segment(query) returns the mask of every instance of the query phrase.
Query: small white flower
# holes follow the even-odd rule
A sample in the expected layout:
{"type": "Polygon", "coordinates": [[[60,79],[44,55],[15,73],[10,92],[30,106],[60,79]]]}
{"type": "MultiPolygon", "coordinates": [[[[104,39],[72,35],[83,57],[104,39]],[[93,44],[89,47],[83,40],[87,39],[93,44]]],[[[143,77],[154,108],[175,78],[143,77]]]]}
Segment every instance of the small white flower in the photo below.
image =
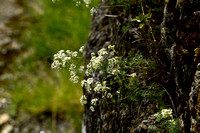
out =
{"type": "Polygon", "coordinates": [[[92,69],[86,69],[85,74],[88,76],[90,76],[92,73],[93,72],[92,69]]]}
{"type": "Polygon", "coordinates": [[[176,124],[175,120],[173,119],[171,120],[167,120],[174,125],[176,124]]]}
{"type": "Polygon", "coordinates": [[[108,49],[114,50],[115,46],[116,45],[110,45],[109,44],[108,49]]]}
{"type": "Polygon", "coordinates": [[[91,85],[85,84],[86,89],[88,93],[90,93],[92,89],[90,86],[91,85]]]}
{"type": "Polygon", "coordinates": [[[95,87],[94,90],[96,93],[100,93],[101,91],[102,86],[100,82],[97,82],[95,87]]]}
{"type": "Polygon", "coordinates": [[[79,69],[79,73],[82,73],[84,70],[84,66],[80,66],[79,69]]]}
{"type": "Polygon", "coordinates": [[[84,0],[85,4],[89,5],[91,2],[91,0],[84,0]]]}
{"type": "Polygon", "coordinates": [[[84,87],[85,83],[87,83],[87,81],[86,80],[82,80],[81,82],[81,86],[84,87]]]}
{"type": "Polygon", "coordinates": [[[88,78],[87,81],[88,86],[89,85],[93,83],[93,78],[88,78]]]}
{"type": "Polygon", "coordinates": [[[94,52],[92,52],[91,55],[91,57],[96,57],[94,52]]]}
{"type": "Polygon", "coordinates": [[[71,60],[71,57],[65,57],[64,60],[65,61],[71,60]]]}
{"type": "Polygon", "coordinates": [[[93,106],[90,106],[90,109],[93,113],[95,111],[93,106]]]}
{"type": "Polygon", "coordinates": [[[67,55],[71,57],[72,56],[72,52],[70,50],[66,50],[67,55]]]}
{"type": "Polygon", "coordinates": [[[153,131],[156,131],[157,129],[158,128],[154,125],[149,125],[148,128],[149,129],[153,131]]]}
{"type": "Polygon", "coordinates": [[[172,109],[163,109],[162,111],[161,109],[161,114],[163,118],[172,117],[172,109]]]}
{"type": "Polygon", "coordinates": [[[97,13],[97,9],[93,7],[93,8],[90,9],[90,14],[92,15],[96,13],[97,13]]]}
{"type": "Polygon", "coordinates": [[[154,116],[157,117],[159,116],[159,113],[155,113],[154,116]]]}
{"type": "Polygon", "coordinates": [[[61,61],[63,62],[62,67],[65,67],[66,61],[67,63],[70,59],[71,61],[71,57],[63,57],[65,58],[61,61]]]}
{"type": "Polygon", "coordinates": [[[81,46],[79,50],[80,53],[83,53],[84,49],[84,46],[81,46]]]}
{"type": "Polygon", "coordinates": [[[74,71],[76,67],[76,65],[72,63],[70,66],[69,70],[72,71],[74,71]]]}
{"type": "Polygon", "coordinates": [[[55,68],[60,69],[62,68],[60,66],[63,64],[60,62],[58,61],[60,60],[54,60],[54,61],[51,65],[52,70],[53,69],[57,69],[55,68]]]}
{"type": "Polygon", "coordinates": [[[95,98],[91,100],[91,105],[97,106],[96,105],[96,104],[98,100],[99,99],[95,98]]]}
{"type": "Polygon", "coordinates": [[[70,71],[70,76],[71,76],[69,80],[74,83],[78,83],[78,81],[79,77],[77,75],[76,77],[76,72],[74,71],[70,71]]]}
{"type": "Polygon", "coordinates": [[[108,54],[108,53],[105,48],[103,48],[99,50],[98,53],[99,56],[103,56],[107,54],[108,54]]]}
{"type": "Polygon", "coordinates": [[[136,73],[133,73],[129,75],[134,78],[135,76],[136,78],[136,73]]]}
{"type": "Polygon", "coordinates": [[[82,105],[87,104],[87,99],[85,95],[84,95],[80,98],[80,102],[82,105]]]}
{"type": "Polygon", "coordinates": [[[76,57],[78,55],[78,51],[77,53],[76,51],[72,53],[72,57],[76,57]]]}
{"type": "Polygon", "coordinates": [[[109,68],[110,67],[115,68],[113,67],[119,63],[119,57],[114,57],[110,59],[108,59],[109,68]]]}
{"type": "Polygon", "coordinates": [[[156,117],[169,118],[169,117],[173,118],[172,111],[172,109],[162,109],[161,111],[153,115],[156,117]]]}
{"type": "Polygon", "coordinates": [[[103,86],[106,86],[107,81],[104,81],[102,82],[103,86]]]}
{"type": "Polygon", "coordinates": [[[74,83],[78,83],[78,81],[79,77],[74,74],[76,73],[72,73],[70,79],[69,80],[74,83]]]}
{"type": "Polygon", "coordinates": [[[81,5],[81,1],[77,1],[76,3],[76,7],[77,6],[81,5]]]}
{"type": "Polygon", "coordinates": [[[112,94],[111,93],[107,93],[107,98],[112,98],[112,94]]]}
{"type": "Polygon", "coordinates": [[[118,75],[116,74],[120,73],[120,70],[113,69],[112,72],[113,75],[118,75]]]}
{"type": "Polygon", "coordinates": [[[118,94],[120,94],[120,90],[119,90],[115,92],[118,94]]]}

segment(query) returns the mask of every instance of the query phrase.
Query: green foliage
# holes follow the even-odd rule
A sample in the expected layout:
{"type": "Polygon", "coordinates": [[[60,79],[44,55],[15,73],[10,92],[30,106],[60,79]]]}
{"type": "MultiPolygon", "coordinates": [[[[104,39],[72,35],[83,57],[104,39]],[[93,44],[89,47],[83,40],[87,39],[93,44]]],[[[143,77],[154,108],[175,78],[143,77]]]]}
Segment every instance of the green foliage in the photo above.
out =
{"type": "Polygon", "coordinates": [[[128,11],[129,10],[131,5],[137,1],[135,0],[109,0],[110,5],[115,8],[117,8],[122,7],[124,12],[128,11]]]}
{"type": "Polygon", "coordinates": [[[172,113],[172,109],[162,109],[162,110],[155,114],[154,115],[156,118],[155,122],[151,123],[151,125],[149,125],[149,129],[148,132],[161,132],[174,133],[178,133],[178,118],[175,118],[174,120],[172,113]]]}
{"type": "Polygon", "coordinates": [[[139,14],[139,16],[137,16],[131,21],[135,21],[139,23],[139,24],[138,28],[141,29],[142,29],[144,25],[148,25],[150,17],[151,18],[152,17],[151,10],[149,10],[148,14],[144,15],[143,14],[139,14]]]}
{"type": "Polygon", "coordinates": [[[47,58],[47,56],[51,56],[57,51],[60,49],[63,49],[70,46],[70,49],[74,50],[75,49],[82,45],[86,42],[88,36],[88,32],[90,24],[91,17],[89,11],[89,9],[85,8],[83,4],[78,7],[75,6],[75,2],[72,0],[61,0],[54,3],[53,4],[51,0],[43,0],[38,3],[42,3],[37,7],[41,10],[42,10],[40,14],[37,13],[34,7],[31,6],[26,8],[31,8],[29,13],[31,22],[30,26],[28,26],[26,30],[25,30],[21,39],[24,43],[27,48],[31,47],[34,48],[36,56],[32,56],[34,57],[32,58],[41,59],[47,58]]]}
{"type": "Polygon", "coordinates": [[[129,102],[127,101],[139,101],[145,98],[156,99],[156,97],[161,96],[163,93],[162,89],[158,89],[160,88],[154,83],[149,81],[149,83],[147,78],[148,72],[150,72],[154,71],[156,67],[155,63],[151,60],[150,59],[146,59],[140,54],[135,54],[137,55],[131,54],[130,54],[126,60],[122,59],[120,63],[119,68],[120,73],[116,75],[116,77],[110,82],[113,82],[120,85],[118,85],[118,89],[120,90],[120,95],[119,95],[121,100],[128,104],[129,102]],[[148,84],[144,85],[143,83],[146,82],[146,80],[148,84]]]}

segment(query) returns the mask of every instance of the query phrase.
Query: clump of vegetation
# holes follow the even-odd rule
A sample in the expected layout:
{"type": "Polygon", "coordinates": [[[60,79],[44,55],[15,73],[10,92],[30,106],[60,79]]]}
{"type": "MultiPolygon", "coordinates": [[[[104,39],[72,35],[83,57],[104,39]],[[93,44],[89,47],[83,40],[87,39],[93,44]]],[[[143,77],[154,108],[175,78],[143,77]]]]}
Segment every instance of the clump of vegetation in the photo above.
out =
{"type": "Polygon", "coordinates": [[[174,133],[178,133],[178,119],[174,119],[172,113],[172,109],[162,109],[161,111],[153,115],[156,117],[155,123],[149,126],[149,132],[163,132],[174,133]]]}
{"type": "MultiPolygon", "coordinates": [[[[146,75],[148,71],[153,72],[156,67],[155,63],[149,59],[145,59],[142,55],[138,54],[131,54],[125,59],[122,57],[116,55],[118,54],[113,45],[109,45],[107,49],[103,48],[99,50],[97,56],[95,53],[91,53],[91,58],[85,69],[85,73],[87,78],[81,81],[77,75],[79,72],[83,72],[83,66],[77,67],[74,62],[81,58],[76,51],[74,52],[67,50],[68,51],[61,50],[56,54],[54,56],[54,61],[51,65],[53,69],[57,68],[58,69],[65,68],[67,64],[69,67],[70,76],[69,80],[75,83],[81,83],[81,86],[86,88],[87,94],[95,93],[99,97],[93,98],[90,102],[86,95],[81,96],[81,104],[90,104],[91,111],[95,111],[95,106],[99,105],[97,101],[104,100],[108,105],[117,102],[124,104],[128,104],[128,101],[138,101],[148,97],[155,98],[163,94],[163,90],[157,90],[158,87],[154,83],[150,82],[146,85],[142,84],[147,80],[143,80],[146,75]],[[102,78],[98,78],[100,74],[102,78]]],[[[83,47],[81,47],[79,51],[83,52],[83,47]]]]}

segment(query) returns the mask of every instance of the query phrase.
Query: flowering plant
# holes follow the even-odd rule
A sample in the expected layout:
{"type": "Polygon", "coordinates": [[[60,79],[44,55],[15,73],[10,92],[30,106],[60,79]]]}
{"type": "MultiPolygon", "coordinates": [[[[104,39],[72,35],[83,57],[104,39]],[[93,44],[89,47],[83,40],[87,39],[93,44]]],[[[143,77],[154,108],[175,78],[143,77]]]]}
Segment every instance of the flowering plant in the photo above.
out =
{"type": "Polygon", "coordinates": [[[79,6],[82,4],[86,4],[84,5],[88,8],[90,8],[90,14],[92,15],[96,13],[97,13],[97,8],[95,5],[94,7],[91,0],[82,0],[84,1],[78,0],[74,0],[76,4],[74,5],[79,6]]]}
{"type": "Polygon", "coordinates": [[[160,132],[164,132],[164,130],[171,133],[177,133],[178,131],[178,119],[173,118],[172,111],[172,109],[162,109],[161,111],[153,115],[156,117],[156,123],[153,123],[155,124],[149,126],[150,131],[151,129],[150,133],[152,131],[160,132]]]}
{"type": "Polygon", "coordinates": [[[144,97],[148,97],[148,95],[153,95],[154,93],[151,94],[155,87],[155,84],[150,83],[148,86],[142,84],[141,79],[143,79],[142,75],[144,75],[144,71],[141,66],[148,67],[154,68],[152,62],[143,58],[142,55],[135,54],[133,55],[130,54],[128,58],[124,59],[122,56],[118,56],[117,57],[118,53],[115,49],[115,45],[110,45],[106,48],[101,48],[96,54],[91,52],[91,58],[86,66],[84,68],[83,66],[77,67],[75,61],[84,59],[79,55],[83,53],[84,48],[83,46],[77,51],[71,51],[67,50],[67,51],[62,50],[58,51],[58,53],[54,55],[54,61],[51,65],[52,69],[58,68],[57,69],[65,68],[68,66],[71,78],[69,80],[75,83],[80,83],[82,87],[84,87],[88,95],[95,93],[100,97],[93,98],[89,102],[86,95],[83,95],[80,100],[82,105],[86,104],[90,104],[90,110],[95,112],[95,107],[99,105],[99,100],[103,100],[110,103],[119,101],[123,103],[124,100],[138,101],[144,97]],[[84,70],[86,79],[79,81],[80,77],[79,79],[78,73],[82,73],[84,70]],[[140,74],[140,77],[137,76],[137,73],[140,74]]]}
{"type": "MultiPolygon", "coordinates": [[[[102,68],[106,62],[105,59],[108,54],[108,51],[104,48],[100,49],[96,57],[95,53],[91,53],[91,57],[90,61],[87,65],[85,71],[83,65],[82,67],[81,65],[77,71],[76,66],[73,59],[75,59],[77,62],[77,58],[81,60],[83,58],[78,56],[79,53],[83,53],[84,47],[83,45],[79,50],[79,51],[80,52],[67,50],[67,51],[62,50],[58,51],[58,53],[54,55],[54,61],[51,66],[52,69],[59,69],[64,68],[68,66],[69,67],[70,75],[71,76],[69,80],[75,83],[79,83],[79,78],[77,75],[77,73],[82,73],[84,70],[86,75],[88,78],[81,81],[80,82],[82,87],[85,87],[87,91],[87,93],[92,93],[92,91],[96,93],[101,94],[103,98],[112,98],[112,94],[109,91],[110,89],[111,88],[106,85],[107,83],[106,81],[100,82],[101,81],[96,81],[96,83],[94,78],[92,78],[92,74],[100,70],[102,71],[103,70],[102,68]]],[[[108,70],[112,72],[110,73],[114,73],[114,72],[110,70],[117,65],[118,61],[118,57],[108,58],[108,65],[106,69],[110,69],[108,70]]],[[[94,106],[98,105],[97,104],[98,99],[96,98],[95,98],[91,100],[91,108],[90,106],[91,111],[94,111],[94,106]]],[[[87,101],[87,97],[84,95],[83,95],[80,100],[81,104],[83,105],[88,103],[87,101]]],[[[107,48],[113,51],[111,52],[117,52],[114,50],[114,46],[110,46],[107,48]]]]}

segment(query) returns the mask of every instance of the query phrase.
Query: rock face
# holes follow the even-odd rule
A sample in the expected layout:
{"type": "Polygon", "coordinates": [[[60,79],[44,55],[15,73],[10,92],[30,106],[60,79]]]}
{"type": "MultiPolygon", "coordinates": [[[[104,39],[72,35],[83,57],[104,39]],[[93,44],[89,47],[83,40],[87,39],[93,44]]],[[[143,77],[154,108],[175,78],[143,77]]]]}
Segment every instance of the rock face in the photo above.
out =
{"type": "MultiPolygon", "coordinates": [[[[146,57],[150,56],[150,57],[154,58],[157,63],[157,76],[152,79],[168,92],[168,95],[165,101],[166,103],[171,104],[174,113],[179,119],[179,132],[198,132],[200,123],[199,113],[200,107],[199,76],[199,68],[197,67],[200,62],[200,13],[200,0],[184,1],[175,1],[168,1],[168,3],[158,2],[157,5],[163,7],[161,12],[157,12],[157,14],[153,14],[152,18],[156,18],[154,22],[147,24],[147,28],[140,29],[136,27],[132,27],[128,30],[124,32],[122,31],[122,27],[131,21],[135,17],[134,10],[139,3],[135,2],[130,5],[131,11],[127,12],[123,11],[122,7],[118,7],[100,8],[97,13],[93,15],[89,39],[85,46],[86,47],[84,55],[87,61],[88,59],[89,61],[91,52],[97,52],[101,47],[106,47],[110,44],[115,45],[120,54],[125,57],[131,51],[137,52],[142,54],[146,57]],[[161,25],[159,30],[155,33],[153,37],[146,36],[147,32],[152,32],[152,27],[155,26],[161,25]]],[[[90,104],[89,103],[85,105],[84,118],[84,124],[86,133],[101,132],[111,132],[115,133],[120,132],[147,132],[148,128],[144,121],[149,121],[149,117],[156,112],[155,108],[156,102],[146,99],[143,101],[128,103],[128,106],[123,106],[119,103],[110,106],[106,106],[103,104],[97,108],[95,112],[89,111],[90,104]]],[[[89,94],[84,88],[84,94],[89,96],[88,101],[97,96],[94,94],[89,94]]],[[[99,4],[105,7],[109,5],[108,1],[99,4]]],[[[155,5],[149,2],[150,7],[155,5]]]]}

